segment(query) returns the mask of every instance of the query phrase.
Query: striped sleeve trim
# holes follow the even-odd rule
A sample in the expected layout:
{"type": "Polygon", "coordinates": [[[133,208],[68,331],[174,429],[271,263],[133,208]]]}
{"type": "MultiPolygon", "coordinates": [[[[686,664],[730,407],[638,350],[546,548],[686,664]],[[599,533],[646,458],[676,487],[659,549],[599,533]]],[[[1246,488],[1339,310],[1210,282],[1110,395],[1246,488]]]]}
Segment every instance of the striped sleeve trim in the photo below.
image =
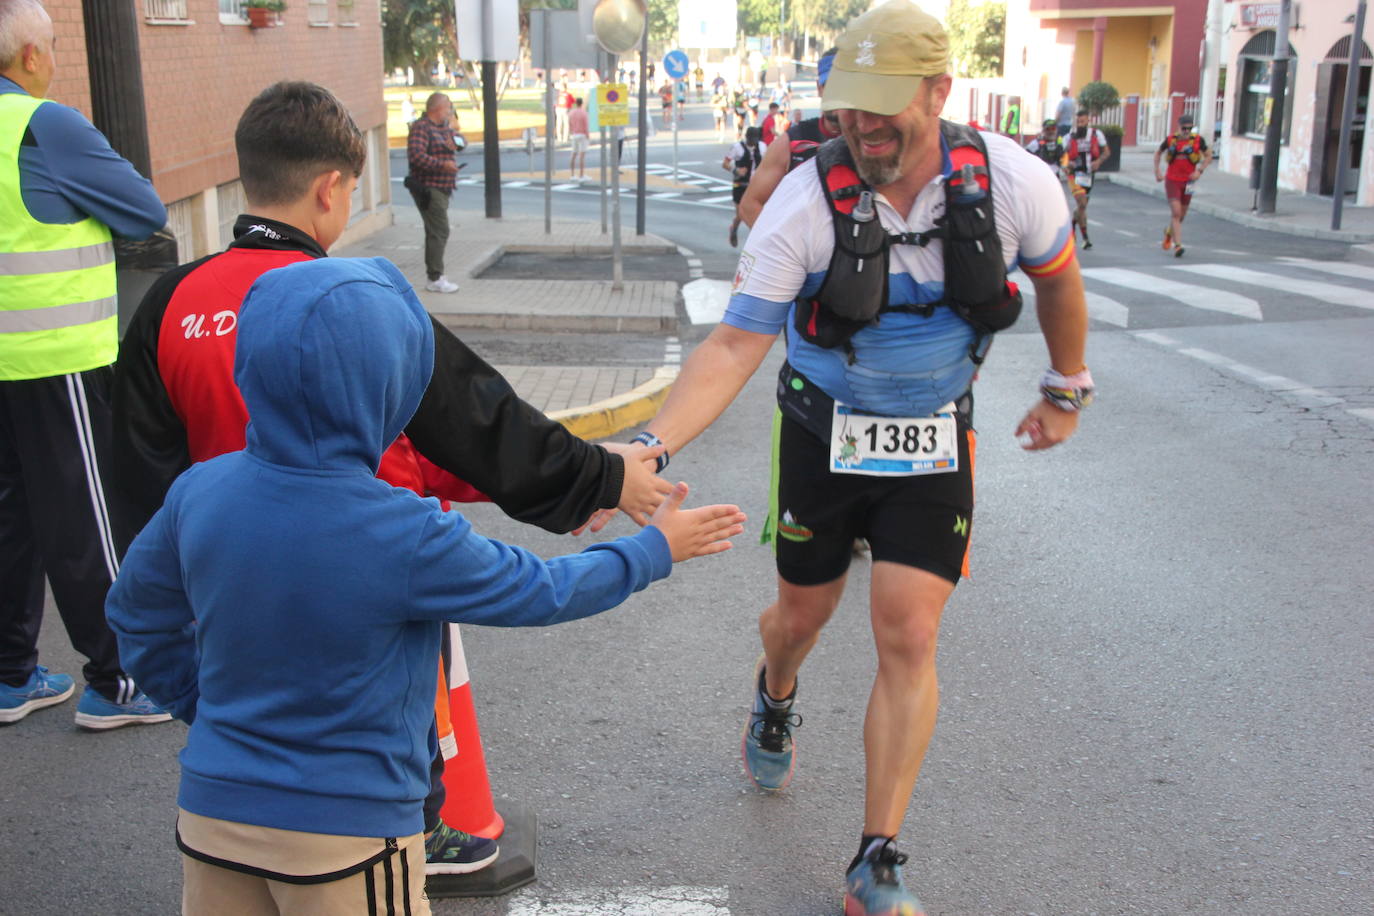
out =
{"type": "Polygon", "coordinates": [[[1063,246],[1054,254],[1042,259],[1036,259],[1036,262],[1022,259],[1019,266],[1026,274],[1033,277],[1045,277],[1054,275],[1065,269],[1075,256],[1075,247],[1073,234],[1069,233],[1063,246]]]}

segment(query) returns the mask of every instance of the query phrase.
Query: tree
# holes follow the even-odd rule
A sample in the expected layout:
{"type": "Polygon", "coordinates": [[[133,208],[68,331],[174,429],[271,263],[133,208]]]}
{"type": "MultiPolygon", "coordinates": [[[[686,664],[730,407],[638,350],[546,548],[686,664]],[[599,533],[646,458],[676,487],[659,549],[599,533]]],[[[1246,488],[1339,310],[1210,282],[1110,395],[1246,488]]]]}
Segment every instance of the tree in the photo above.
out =
{"type": "Polygon", "coordinates": [[[679,22],[677,0],[649,0],[647,29],[650,42],[665,42],[671,47],[676,47],[678,42],[679,22]]]}
{"type": "Polygon", "coordinates": [[[951,0],[947,20],[947,29],[949,33],[953,75],[966,77],[993,77],[1002,75],[1005,39],[1006,5],[1004,0],[951,0]]]}
{"type": "Polygon", "coordinates": [[[382,10],[384,65],[387,70],[411,68],[426,80],[441,56],[456,47],[455,8],[452,0],[387,0],[382,10]]]}
{"type": "Polygon", "coordinates": [[[1095,81],[1085,85],[1079,90],[1077,102],[1080,107],[1085,108],[1095,117],[1099,115],[1105,110],[1116,107],[1120,102],[1118,91],[1111,84],[1101,81],[1095,81]]]}

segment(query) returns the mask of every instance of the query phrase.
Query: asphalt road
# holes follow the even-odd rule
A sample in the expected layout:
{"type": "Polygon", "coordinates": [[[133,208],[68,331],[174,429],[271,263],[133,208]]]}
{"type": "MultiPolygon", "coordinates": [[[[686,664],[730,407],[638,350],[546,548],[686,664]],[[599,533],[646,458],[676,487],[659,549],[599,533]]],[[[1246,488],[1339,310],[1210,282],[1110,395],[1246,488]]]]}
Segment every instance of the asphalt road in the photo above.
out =
{"type": "MultiPolygon", "coordinates": [[[[1374,742],[1369,518],[1374,517],[1374,370],[1369,285],[1345,245],[1288,238],[1192,216],[1186,261],[1166,258],[1154,242],[1164,204],[1106,184],[1094,192],[1094,249],[1082,255],[1096,307],[1088,353],[1101,393],[1074,440],[1046,454],[1022,453],[1010,436],[1046,359],[1032,311],[998,341],[978,383],[979,472],[972,580],[956,589],[942,628],[942,718],[902,835],[910,881],[932,914],[1353,914],[1374,911],[1374,742]],[[1185,272],[1183,263],[1241,271],[1185,272]]],[[[435,902],[435,913],[483,916],[818,916],[839,913],[843,868],[854,850],[862,807],[861,717],[875,660],[864,612],[868,567],[857,561],[845,601],[801,673],[798,777],[776,798],[749,789],[737,761],[760,609],[772,599],[769,551],[753,542],[767,510],[767,433],[779,348],[709,433],[674,458],[669,475],[690,482],[693,502],[738,501],[752,519],[731,553],[690,562],[616,611],[558,628],[525,631],[467,628],[464,638],[497,805],[516,800],[540,816],[540,881],[505,900],[435,902]]],[[[175,913],[180,875],[172,835],[180,724],[88,735],[75,730],[66,705],[0,730],[1,914],[175,913]]],[[[708,278],[729,279],[734,261],[723,233],[729,213],[710,203],[650,200],[648,228],[693,251],[708,278]]],[[[490,332],[471,336],[483,352],[619,359],[655,341],[606,335],[525,336],[490,332]]],[[[479,530],[553,556],[582,544],[514,524],[486,506],[468,510],[479,530]]],[[[39,643],[45,665],[70,672],[80,666],[52,612],[39,643]]],[[[596,196],[557,192],[554,214],[597,218],[596,196]]],[[[507,212],[543,212],[539,190],[505,191],[507,212]]],[[[716,144],[702,141],[679,158],[708,162],[716,144]]],[[[683,325],[688,347],[710,328],[683,325]]]]}

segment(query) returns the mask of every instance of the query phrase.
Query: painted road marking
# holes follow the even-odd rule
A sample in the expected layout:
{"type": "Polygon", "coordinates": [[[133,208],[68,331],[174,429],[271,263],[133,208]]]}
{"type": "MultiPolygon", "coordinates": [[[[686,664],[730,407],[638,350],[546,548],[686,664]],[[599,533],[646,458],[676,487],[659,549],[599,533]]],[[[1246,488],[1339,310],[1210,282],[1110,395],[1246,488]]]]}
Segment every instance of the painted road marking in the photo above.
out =
{"type": "MultiPolygon", "coordinates": [[[[1256,320],[1262,320],[1260,305],[1256,300],[1234,293],[1171,280],[1154,275],[1120,268],[1087,268],[1082,270],[1083,275],[1087,278],[1176,300],[1187,306],[1221,312],[1256,320]]],[[[1210,267],[1214,265],[1195,265],[1201,267],[1210,267]]]]}
{"type": "MultiPolygon", "coordinates": [[[[1214,264],[1172,266],[1170,270],[1180,270],[1242,284],[1289,292],[1335,304],[1374,310],[1374,298],[1368,291],[1258,270],[1250,266],[1244,267],[1214,264]]],[[[1201,302],[1193,303],[1203,307],[1201,302]]]]}
{"type": "MultiPolygon", "coordinates": [[[[1089,317],[1115,326],[1124,328],[1128,326],[1129,308],[1122,304],[1105,296],[1090,290],[1085,290],[1085,298],[1089,317]]],[[[1034,288],[1028,283],[1017,284],[1022,293],[1024,304],[1032,308],[1036,300],[1034,288]]]]}
{"type": "Polygon", "coordinates": [[[1374,282],[1374,267],[1360,265],[1343,262],[1332,262],[1286,256],[1279,259],[1286,263],[1301,267],[1305,269],[1374,282]]]}
{"type": "MultiPolygon", "coordinates": [[[[1176,340],[1155,332],[1133,332],[1137,338],[1157,344],[1247,380],[1268,391],[1281,395],[1303,400],[1321,407],[1343,406],[1347,403],[1343,398],[1323,389],[1256,367],[1234,361],[1225,356],[1202,348],[1184,347],[1176,340]]],[[[1345,407],[1346,412],[1361,419],[1374,422],[1374,409],[1345,407]]]]}
{"type": "Polygon", "coordinates": [[[727,888],[670,886],[663,888],[592,889],[566,892],[556,900],[541,899],[544,891],[523,891],[510,900],[506,916],[730,916],[727,888]]]}

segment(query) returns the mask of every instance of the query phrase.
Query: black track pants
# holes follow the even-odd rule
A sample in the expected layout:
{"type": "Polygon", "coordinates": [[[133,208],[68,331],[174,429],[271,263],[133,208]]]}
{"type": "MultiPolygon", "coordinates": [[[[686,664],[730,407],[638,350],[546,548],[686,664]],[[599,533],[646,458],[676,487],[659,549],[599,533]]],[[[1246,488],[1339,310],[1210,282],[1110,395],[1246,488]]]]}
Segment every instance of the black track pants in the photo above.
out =
{"type": "Polygon", "coordinates": [[[108,462],[111,426],[109,395],[113,369],[104,367],[82,373],[19,381],[0,381],[0,682],[18,686],[27,679],[37,662],[36,645],[43,613],[45,572],[72,646],[89,660],[83,670],[86,681],[111,700],[128,701],[136,689],[119,665],[116,640],[105,619],[104,599],[118,568],[99,467],[108,462]]]}

